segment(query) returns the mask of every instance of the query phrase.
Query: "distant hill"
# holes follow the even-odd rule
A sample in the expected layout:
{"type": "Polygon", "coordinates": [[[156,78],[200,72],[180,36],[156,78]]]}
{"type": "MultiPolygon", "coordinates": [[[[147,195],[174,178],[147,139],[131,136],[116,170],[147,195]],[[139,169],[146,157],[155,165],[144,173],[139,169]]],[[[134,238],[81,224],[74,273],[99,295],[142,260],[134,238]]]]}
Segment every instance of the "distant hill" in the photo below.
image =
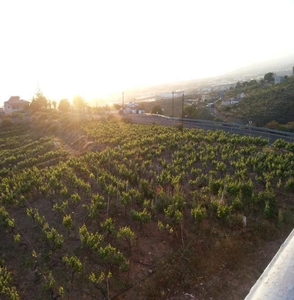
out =
{"type": "Polygon", "coordinates": [[[266,73],[269,72],[273,72],[279,75],[291,75],[292,73],[292,68],[294,65],[294,53],[293,55],[289,55],[281,58],[278,58],[261,62],[253,64],[247,66],[226,74],[224,76],[228,77],[243,76],[255,76],[257,75],[262,76],[266,73]]]}
{"type": "Polygon", "coordinates": [[[223,106],[219,109],[225,116],[231,118],[231,120],[237,120],[245,124],[251,121],[258,126],[265,126],[268,122],[275,121],[279,122],[281,124],[285,124],[289,122],[294,122],[294,77],[289,77],[284,83],[271,85],[261,82],[251,82],[244,83],[239,87],[229,91],[225,95],[226,99],[234,98],[240,93],[245,93],[246,97],[235,106],[223,106]]]}

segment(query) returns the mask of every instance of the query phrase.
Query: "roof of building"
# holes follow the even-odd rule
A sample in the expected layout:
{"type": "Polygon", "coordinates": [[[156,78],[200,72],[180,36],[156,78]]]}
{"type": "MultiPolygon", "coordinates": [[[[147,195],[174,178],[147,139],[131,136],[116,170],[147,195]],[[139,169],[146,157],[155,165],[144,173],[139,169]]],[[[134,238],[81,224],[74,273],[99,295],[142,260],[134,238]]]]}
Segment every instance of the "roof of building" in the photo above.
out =
{"type": "Polygon", "coordinates": [[[20,98],[19,96],[12,96],[8,99],[10,100],[8,100],[3,103],[29,103],[29,101],[21,99],[20,98]]]}

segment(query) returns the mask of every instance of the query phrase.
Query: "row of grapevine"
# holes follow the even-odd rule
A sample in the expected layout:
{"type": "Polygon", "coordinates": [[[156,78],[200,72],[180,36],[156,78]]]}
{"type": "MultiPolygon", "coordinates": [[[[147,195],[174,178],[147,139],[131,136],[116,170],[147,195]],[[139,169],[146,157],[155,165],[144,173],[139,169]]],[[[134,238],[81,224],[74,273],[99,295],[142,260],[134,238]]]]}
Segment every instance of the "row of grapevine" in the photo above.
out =
{"type": "MultiPolygon", "coordinates": [[[[2,172],[0,177],[1,213],[1,226],[6,229],[7,240],[12,241],[13,252],[18,253],[20,260],[17,277],[39,282],[35,291],[45,296],[74,298],[78,295],[94,299],[98,297],[109,299],[134,283],[137,279],[132,272],[138,264],[133,255],[141,252],[140,243],[144,236],[150,237],[159,235],[185,246],[191,233],[196,234],[205,220],[234,231],[240,230],[245,215],[249,224],[260,220],[281,221],[288,214],[284,207],[283,196],[291,198],[294,190],[294,155],[287,144],[276,143],[273,147],[260,138],[242,137],[221,132],[205,132],[201,130],[184,130],[183,134],[174,128],[125,124],[121,122],[89,122],[83,125],[83,131],[102,151],[88,152],[78,157],[70,157],[67,152],[54,148],[54,137],[35,140],[26,137],[27,143],[19,145],[15,142],[11,153],[2,152],[3,158],[10,157],[12,166],[7,166],[7,173],[2,172]],[[52,164],[46,165],[42,163],[56,158],[52,164]],[[34,271],[34,278],[30,275],[34,271]]],[[[26,288],[16,291],[23,297],[26,288]]],[[[143,252],[142,257],[149,256],[143,252]]]]}

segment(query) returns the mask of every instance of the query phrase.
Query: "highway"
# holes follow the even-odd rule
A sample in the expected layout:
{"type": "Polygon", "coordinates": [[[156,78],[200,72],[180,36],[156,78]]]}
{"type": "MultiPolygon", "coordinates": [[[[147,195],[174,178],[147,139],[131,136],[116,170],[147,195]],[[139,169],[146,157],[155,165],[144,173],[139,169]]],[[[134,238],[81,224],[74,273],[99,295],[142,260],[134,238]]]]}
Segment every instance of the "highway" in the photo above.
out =
{"type": "MultiPolygon", "coordinates": [[[[184,128],[196,128],[206,130],[212,130],[210,131],[221,130],[233,134],[243,135],[256,137],[260,137],[266,139],[271,143],[273,143],[278,139],[282,139],[288,142],[294,142],[294,133],[287,132],[268,129],[266,128],[244,125],[230,123],[209,121],[203,120],[189,119],[183,118],[183,124],[184,128]]],[[[160,115],[146,114],[127,114],[129,115],[124,115],[135,123],[140,124],[156,124],[164,126],[174,126],[178,124],[182,124],[182,118],[176,118],[168,117],[160,115]]]]}

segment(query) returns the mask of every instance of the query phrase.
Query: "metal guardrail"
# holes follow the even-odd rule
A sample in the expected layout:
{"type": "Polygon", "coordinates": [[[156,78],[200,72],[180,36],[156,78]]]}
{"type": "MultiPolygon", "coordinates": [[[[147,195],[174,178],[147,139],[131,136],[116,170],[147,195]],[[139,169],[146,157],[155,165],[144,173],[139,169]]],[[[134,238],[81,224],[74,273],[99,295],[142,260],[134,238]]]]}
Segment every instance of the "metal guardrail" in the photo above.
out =
{"type": "MultiPolygon", "coordinates": [[[[198,120],[196,123],[197,123],[201,126],[200,124],[202,124],[203,128],[208,126],[212,126],[218,130],[222,130],[227,132],[251,136],[256,137],[260,137],[269,140],[272,144],[275,140],[279,139],[282,139],[287,141],[288,142],[294,142],[294,133],[275,130],[261,127],[257,127],[248,125],[244,125],[232,123],[217,122],[209,121],[202,121],[198,120]]],[[[192,119],[187,121],[183,121],[188,123],[190,122],[195,123],[192,119]]]]}
{"type": "Polygon", "coordinates": [[[294,300],[294,229],[288,237],[274,257],[250,291],[245,300],[294,300]]]}
{"type": "MultiPolygon", "coordinates": [[[[294,300],[294,230],[293,230],[262,274],[250,291],[244,300],[294,300]]],[[[237,130],[245,135],[256,136],[260,136],[265,138],[272,142],[280,138],[290,142],[294,142],[294,134],[292,133],[251,126],[229,123],[189,119],[184,118],[183,120],[185,125],[190,122],[196,127],[205,128],[206,130],[211,127],[220,130],[224,130],[232,133],[237,130]]],[[[173,125],[176,122],[182,122],[182,118],[175,118],[158,115],[145,114],[145,118],[152,117],[148,122],[150,125],[154,120],[153,118],[157,119],[159,118],[171,121],[173,125]]]]}
{"type": "Polygon", "coordinates": [[[184,127],[188,127],[193,128],[197,127],[206,130],[220,130],[228,132],[234,134],[249,135],[247,136],[260,137],[266,139],[271,143],[278,139],[282,139],[288,142],[294,142],[294,133],[275,130],[262,127],[257,127],[250,125],[245,125],[234,123],[230,123],[213,121],[194,119],[182,118],[170,117],[162,115],[154,114],[144,114],[137,117],[143,118],[158,119],[164,120],[167,122],[176,123],[174,122],[183,123],[184,127]]]}

